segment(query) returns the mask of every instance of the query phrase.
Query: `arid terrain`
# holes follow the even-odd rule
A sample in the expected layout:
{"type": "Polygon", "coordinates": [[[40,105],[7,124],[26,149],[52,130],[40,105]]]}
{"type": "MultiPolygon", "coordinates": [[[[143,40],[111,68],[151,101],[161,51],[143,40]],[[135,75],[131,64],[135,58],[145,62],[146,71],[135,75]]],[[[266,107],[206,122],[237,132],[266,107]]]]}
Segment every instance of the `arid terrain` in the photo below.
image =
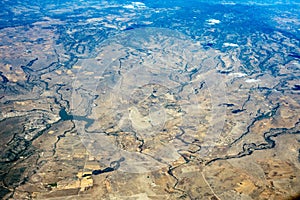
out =
{"type": "Polygon", "coordinates": [[[79,199],[120,200],[203,199],[218,200],[236,199],[249,200],[263,199],[273,200],[297,198],[300,192],[300,5],[294,2],[287,4],[274,4],[221,2],[212,4],[202,2],[154,2],[58,1],[33,2],[20,0],[13,4],[7,0],[1,3],[3,10],[0,19],[0,153],[0,199],[79,199]]]}

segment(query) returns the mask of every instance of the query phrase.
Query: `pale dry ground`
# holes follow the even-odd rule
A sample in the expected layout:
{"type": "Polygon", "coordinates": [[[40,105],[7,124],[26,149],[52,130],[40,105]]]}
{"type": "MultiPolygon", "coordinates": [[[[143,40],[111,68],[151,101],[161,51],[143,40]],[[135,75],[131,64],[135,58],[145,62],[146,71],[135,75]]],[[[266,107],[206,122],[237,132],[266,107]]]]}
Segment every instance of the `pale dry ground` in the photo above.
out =
{"type": "MultiPolygon", "coordinates": [[[[298,82],[291,78],[297,76],[300,64],[297,60],[280,66],[281,76],[274,77],[270,74],[255,73],[251,74],[241,70],[238,50],[233,50],[226,53],[215,50],[204,50],[199,43],[194,43],[181,34],[164,29],[136,30],[109,40],[100,47],[96,59],[79,59],[70,70],[62,67],[41,75],[41,80],[47,82],[49,90],[45,90],[37,85],[32,94],[6,95],[0,101],[9,103],[1,105],[1,120],[6,119],[27,130],[36,129],[36,132],[19,136],[31,142],[32,155],[14,163],[4,181],[7,185],[16,184],[13,199],[192,199],[285,199],[300,192],[299,169],[299,93],[290,89],[298,82]],[[114,171],[92,176],[94,170],[103,170],[122,157],[126,159],[114,171]],[[61,107],[66,107],[68,112],[74,116],[74,120],[61,121],[59,114],[61,107]],[[276,145],[271,147],[270,139],[275,141],[276,145]],[[34,123],[37,119],[46,119],[38,123],[34,123]],[[94,120],[90,124],[86,119],[94,120]],[[47,128],[45,124],[53,124],[47,128]]],[[[3,65],[3,74],[13,82],[26,80],[26,75],[16,70],[10,70],[8,65],[3,65]]],[[[8,131],[2,130],[6,143],[13,139],[6,132],[21,131],[8,125],[8,131]]],[[[54,51],[46,41],[40,49],[49,48],[49,56],[42,53],[41,58],[55,56],[54,51]]],[[[49,58],[38,62],[36,67],[48,64],[49,58]]],[[[4,120],[3,125],[10,124],[4,120]]],[[[53,36],[51,32],[46,37],[53,36]]]]}

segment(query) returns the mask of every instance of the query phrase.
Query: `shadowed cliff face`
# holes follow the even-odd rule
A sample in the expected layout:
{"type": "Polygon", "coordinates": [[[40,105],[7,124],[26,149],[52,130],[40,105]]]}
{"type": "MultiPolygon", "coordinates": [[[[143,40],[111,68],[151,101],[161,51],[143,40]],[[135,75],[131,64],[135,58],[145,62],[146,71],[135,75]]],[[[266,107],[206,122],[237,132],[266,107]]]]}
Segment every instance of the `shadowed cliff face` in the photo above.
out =
{"type": "Polygon", "coordinates": [[[292,197],[288,198],[288,200],[296,200],[300,199],[300,194],[296,195],[292,197]]]}
{"type": "Polygon", "coordinates": [[[292,1],[253,2],[167,1],[143,2],[109,1],[13,1],[0,2],[0,110],[0,197],[4,199],[66,199],[239,199],[299,199],[300,149],[300,101],[299,97],[300,47],[300,6],[292,1]]]}

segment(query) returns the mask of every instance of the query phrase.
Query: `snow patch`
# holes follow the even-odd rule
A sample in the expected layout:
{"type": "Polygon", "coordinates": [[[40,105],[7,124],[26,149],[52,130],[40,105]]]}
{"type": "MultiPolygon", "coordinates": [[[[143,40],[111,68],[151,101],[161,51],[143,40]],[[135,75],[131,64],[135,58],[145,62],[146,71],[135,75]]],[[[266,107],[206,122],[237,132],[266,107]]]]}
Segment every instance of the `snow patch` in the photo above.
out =
{"type": "Polygon", "coordinates": [[[236,3],[232,2],[224,2],[220,4],[224,5],[236,5],[236,3]]]}
{"type": "Polygon", "coordinates": [[[243,77],[247,76],[247,74],[238,72],[239,73],[230,73],[229,76],[236,77],[243,77]]]}
{"type": "Polygon", "coordinates": [[[248,79],[244,81],[247,83],[251,83],[260,82],[260,80],[258,79],[248,79]]]}
{"type": "Polygon", "coordinates": [[[123,8],[129,9],[133,9],[136,8],[132,5],[124,5],[123,8]]]}
{"type": "Polygon", "coordinates": [[[130,2],[132,3],[128,5],[124,5],[123,8],[130,9],[137,9],[146,8],[146,5],[144,3],[140,2],[130,2]]]}
{"type": "Polygon", "coordinates": [[[233,43],[224,43],[223,46],[226,47],[238,47],[238,45],[233,43]]]}
{"type": "Polygon", "coordinates": [[[210,19],[206,20],[209,25],[212,25],[219,24],[222,22],[220,20],[214,19],[210,19]]]}

